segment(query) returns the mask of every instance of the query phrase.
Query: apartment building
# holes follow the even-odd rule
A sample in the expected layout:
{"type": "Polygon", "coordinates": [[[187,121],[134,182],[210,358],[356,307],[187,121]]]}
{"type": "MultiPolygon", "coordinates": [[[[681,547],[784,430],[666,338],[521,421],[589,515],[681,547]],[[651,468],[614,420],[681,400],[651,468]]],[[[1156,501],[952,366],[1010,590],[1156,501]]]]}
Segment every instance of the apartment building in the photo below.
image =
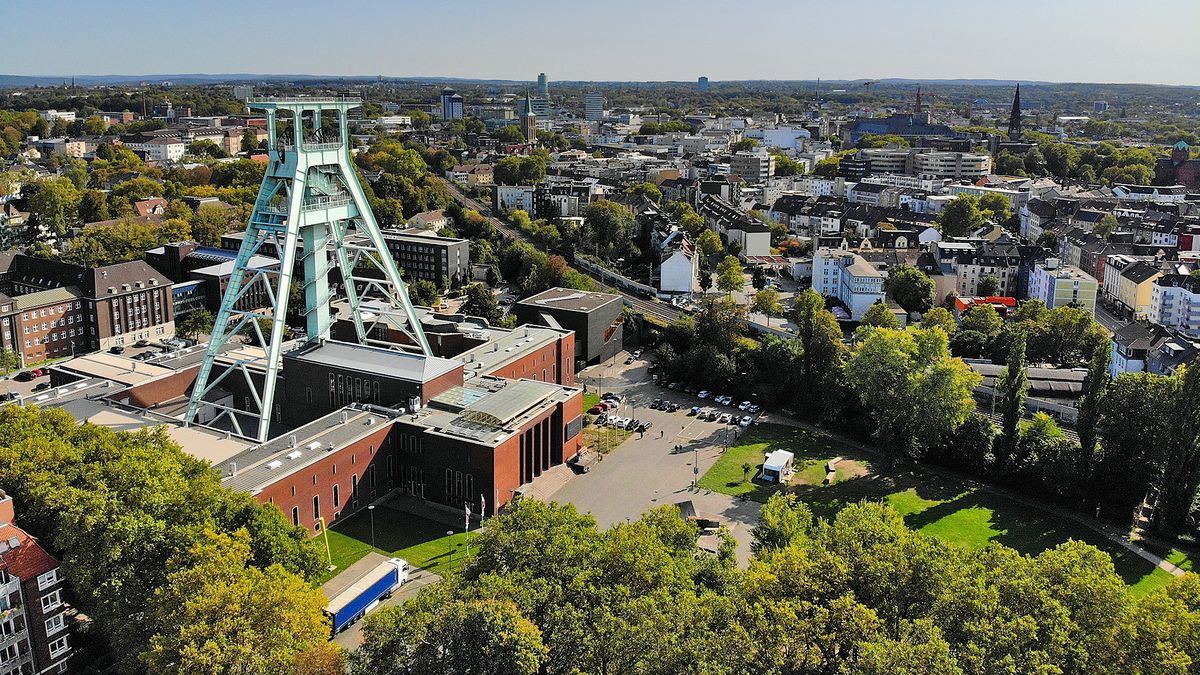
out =
{"type": "Polygon", "coordinates": [[[65,579],[58,562],[31,536],[15,524],[15,510],[12,497],[0,490],[0,674],[18,675],[68,672],[68,663],[72,650],[65,598],[65,579]]]}
{"type": "Polygon", "coordinates": [[[1172,274],[1158,277],[1152,284],[1148,319],[1151,323],[1178,330],[1192,337],[1200,336],[1200,278],[1189,275],[1172,274]]]}
{"type": "Polygon", "coordinates": [[[860,320],[870,307],[877,302],[883,302],[885,297],[883,286],[885,276],[860,255],[853,252],[826,248],[818,249],[813,260],[813,289],[825,296],[836,297],[848,307],[853,320],[860,320]]]}
{"type": "Polygon", "coordinates": [[[444,291],[446,286],[462,283],[470,278],[469,242],[465,239],[437,236],[426,230],[418,232],[398,232],[388,231],[384,233],[384,241],[398,267],[403,270],[409,281],[424,280],[431,281],[444,291]]]}
{"type": "Polygon", "coordinates": [[[752,183],[762,183],[767,181],[774,172],[775,158],[764,150],[756,151],[742,151],[735,154],[730,161],[730,170],[732,174],[737,175],[752,183]]]}
{"type": "Polygon", "coordinates": [[[1029,276],[1028,299],[1041,300],[1049,309],[1074,305],[1094,313],[1098,288],[1096,279],[1076,267],[1062,265],[1060,259],[1050,258],[1034,264],[1029,276]]]}

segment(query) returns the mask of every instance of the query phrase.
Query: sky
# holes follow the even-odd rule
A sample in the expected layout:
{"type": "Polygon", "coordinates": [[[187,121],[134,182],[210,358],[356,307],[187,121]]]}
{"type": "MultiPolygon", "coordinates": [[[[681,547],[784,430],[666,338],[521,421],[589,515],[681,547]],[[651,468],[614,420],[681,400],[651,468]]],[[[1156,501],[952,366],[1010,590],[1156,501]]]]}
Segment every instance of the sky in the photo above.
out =
{"type": "Polygon", "coordinates": [[[5,8],[4,28],[0,30],[0,73],[14,75],[241,73],[404,76],[531,80],[544,71],[551,80],[637,81],[691,81],[701,74],[719,80],[778,79],[984,78],[1081,82],[1128,82],[1200,85],[1200,0],[1005,0],[999,3],[964,0],[759,0],[721,1],[603,0],[590,2],[538,0],[205,0],[129,0],[109,5],[89,0],[57,0],[51,4],[15,2],[5,8]],[[49,11],[68,20],[51,20],[49,11]]]}

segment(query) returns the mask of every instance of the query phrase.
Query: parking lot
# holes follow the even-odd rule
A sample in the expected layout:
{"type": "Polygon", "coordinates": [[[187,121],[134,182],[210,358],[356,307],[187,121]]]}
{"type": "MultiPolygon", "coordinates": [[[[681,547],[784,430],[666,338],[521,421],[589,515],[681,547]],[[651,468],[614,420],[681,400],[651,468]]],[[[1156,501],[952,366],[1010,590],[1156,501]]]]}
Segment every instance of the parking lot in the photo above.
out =
{"type": "Polygon", "coordinates": [[[577,477],[554,494],[553,500],[573,503],[582,511],[592,513],[601,528],[626,520],[636,519],[647,510],[666,504],[692,500],[698,510],[716,514],[729,520],[738,543],[739,560],[749,559],[749,530],[757,521],[759,504],[692,487],[693,481],[713,464],[725,446],[733,442],[745,430],[739,426],[704,420],[687,414],[692,405],[701,405],[732,413],[737,407],[722,406],[679,391],[673,391],[653,384],[648,362],[640,360],[624,365],[624,353],[611,362],[592,367],[580,372],[580,380],[593,393],[617,392],[624,399],[614,412],[618,415],[651,422],[652,426],[643,435],[635,434],[611,452],[588,473],[577,477]],[[663,398],[680,404],[677,412],[650,409],[655,398],[663,398]]]}

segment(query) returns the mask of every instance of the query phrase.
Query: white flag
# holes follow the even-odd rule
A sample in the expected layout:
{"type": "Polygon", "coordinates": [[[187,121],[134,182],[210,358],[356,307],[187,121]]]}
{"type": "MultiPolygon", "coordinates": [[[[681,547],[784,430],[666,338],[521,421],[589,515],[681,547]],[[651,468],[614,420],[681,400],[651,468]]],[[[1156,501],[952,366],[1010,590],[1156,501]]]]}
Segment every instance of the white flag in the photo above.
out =
{"type": "Polygon", "coordinates": [[[486,501],[484,495],[481,494],[480,500],[480,504],[481,508],[480,515],[481,521],[486,511],[486,501]]]}
{"type": "Polygon", "coordinates": [[[469,503],[464,503],[465,519],[465,529],[469,529],[469,525],[470,521],[471,513],[469,506],[469,503]]]}

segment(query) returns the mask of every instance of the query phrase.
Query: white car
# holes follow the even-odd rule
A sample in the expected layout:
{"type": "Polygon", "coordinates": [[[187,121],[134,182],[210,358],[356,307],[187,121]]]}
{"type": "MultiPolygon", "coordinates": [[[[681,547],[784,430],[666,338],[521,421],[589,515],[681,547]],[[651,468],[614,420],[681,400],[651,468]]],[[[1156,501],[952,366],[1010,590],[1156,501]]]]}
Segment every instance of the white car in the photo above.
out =
{"type": "Polygon", "coordinates": [[[738,406],[738,410],[746,411],[751,405],[751,401],[742,401],[738,406]]]}
{"type": "Polygon", "coordinates": [[[707,390],[702,390],[697,394],[699,398],[704,399],[708,398],[713,394],[707,390]]]}
{"type": "Polygon", "coordinates": [[[743,428],[751,426],[753,422],[753,418],[747,415],[742,417],[738,423],[743,428]]]}

